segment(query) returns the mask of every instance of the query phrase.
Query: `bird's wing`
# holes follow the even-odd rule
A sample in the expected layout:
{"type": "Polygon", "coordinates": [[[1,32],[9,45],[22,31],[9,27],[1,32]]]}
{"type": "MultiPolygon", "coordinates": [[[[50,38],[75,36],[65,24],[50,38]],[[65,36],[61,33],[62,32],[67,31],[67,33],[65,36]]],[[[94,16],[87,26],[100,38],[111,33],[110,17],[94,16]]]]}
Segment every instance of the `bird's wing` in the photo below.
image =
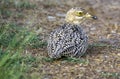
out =
{"type": "Polygon", "coordinates": [[[48,46],[50,47],[50,53],[53,53],[57,55],[68,55],[75,54],[75,51],[81,47],[82,47],[82,46],[84,42],[85,36],[83,32],[79,26],[75,25],[69,25],[71,24],[67,25],[64,25],[59,28],[55,30],[50,34],[50,38],[49,39],[50,41],[48,46]]]}

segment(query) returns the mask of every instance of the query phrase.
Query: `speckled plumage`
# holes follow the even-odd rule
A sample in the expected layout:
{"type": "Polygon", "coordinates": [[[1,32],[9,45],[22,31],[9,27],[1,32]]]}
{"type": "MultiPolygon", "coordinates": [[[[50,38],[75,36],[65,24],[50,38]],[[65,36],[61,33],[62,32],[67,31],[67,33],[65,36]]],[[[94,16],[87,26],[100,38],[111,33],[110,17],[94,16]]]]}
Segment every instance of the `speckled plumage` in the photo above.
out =
{"type": "Polygon", "coordinates": [[[88,45],[88,39],[87,35],[83,32],[82,26],[80,24],[87,19],[91,18],[93,19],[97,19],[97,17],[90,14],[84,9],[83,9],[79,7],[75,7],[77,8],[73,8],[69,10],[66,14],[66,15],[65,19],[66,23],[62,25],[54,30],[53,30],[49,36],[48,41],[48,55],[52,58],[61,58],[63,56],[76,57],[80,57],[86,52],[88,45]]]}
{"type": "Polygon", "coordinates": [[[61,58],[63,56],[75,57],[79,57],[83,55],[85,52],[88,46],[88,38],[81,28],[81,26],[80,25],[72,24],[64,24],[62,25],[54,30],[55,31],[52,31],[48,39],[48,55],[52,58],[61,58]]]}

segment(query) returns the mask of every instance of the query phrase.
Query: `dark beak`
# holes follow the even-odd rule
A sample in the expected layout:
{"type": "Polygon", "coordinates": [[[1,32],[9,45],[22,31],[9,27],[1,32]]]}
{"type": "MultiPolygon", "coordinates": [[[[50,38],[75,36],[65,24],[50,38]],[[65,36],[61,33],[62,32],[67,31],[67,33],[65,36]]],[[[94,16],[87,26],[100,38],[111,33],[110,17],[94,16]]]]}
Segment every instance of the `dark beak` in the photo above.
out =
{"type": "Polygon", "coordinates": [[[96,20],[98,19],[97,16],[92,16],[93,19],[96,20]]]}

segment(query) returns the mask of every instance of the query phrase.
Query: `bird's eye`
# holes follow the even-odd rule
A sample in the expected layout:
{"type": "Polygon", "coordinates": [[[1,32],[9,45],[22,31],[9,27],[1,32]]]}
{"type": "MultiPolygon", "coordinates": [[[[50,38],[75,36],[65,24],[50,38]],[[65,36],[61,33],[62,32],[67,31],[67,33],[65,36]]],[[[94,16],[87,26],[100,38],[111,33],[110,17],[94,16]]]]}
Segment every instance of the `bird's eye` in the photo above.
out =
{"type": "Polygon", "coordinates": [[[79,17],[80,16],[83,16],[83,12],[78,12],[79,17]]]}
{"type": "Polygon", "coordinates": [[[82,12],[79,12],[79,14],[82,14],[82,12]]]}

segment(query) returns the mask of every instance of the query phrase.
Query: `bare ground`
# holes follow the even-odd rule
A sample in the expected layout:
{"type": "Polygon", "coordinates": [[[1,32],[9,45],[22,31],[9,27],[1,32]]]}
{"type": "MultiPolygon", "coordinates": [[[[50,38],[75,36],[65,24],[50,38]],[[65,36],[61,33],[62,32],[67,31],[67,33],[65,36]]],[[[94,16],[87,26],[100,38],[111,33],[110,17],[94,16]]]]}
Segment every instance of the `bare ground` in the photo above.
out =
{"type": "MultiPolygon", "coordinates": [[[[37,4],[38,8],[33,11],[35,12],[34,14],[32,17],[34,16],[35,20],[36,23],[37,21],[37,26],[42,29],[42,32],[38,31],[38,33],[42,33],[44,36],[44,38],[48,38],[46,37],[50,32],[50,31],[57,27],[61,24],[64,23],[64,15],[66,12],[68,10],[73,7],[82,7],[86,9],[98,17],[98,20],[96,21],[87,21],[82,25],[86,26],[82,28],[87,32],[89,36],[89,40],[90,44],[96,44],[89,48],[86,54],[77,61],[82,61],[80,62],[69,62],[64,59],[57,60],[50,62],[43,61],[40,63],[36,63],[41,65],[41,66],[36,68],[32,73],[33,74],[39,77],[39,75],[41,75],[43,79],[120,79],[120,41],[120,22],[119,24],[120,18],[120,5],[119,7],[120,2],[118,1],[107,0],[105,1],[100,0],[98,1],[92,0],[88,0],[84,1],[80,0],[75,1],[69,0],[70,1],[61,0],[62,2],[52,0],[48,1],[44,1],[40,0],[42,1],[33,1],[37,4]],[[111,46],[99,46],[103,44],[106,44],[111,46]],[[34,15],[36,15],[36,17],[35,17],[34,15]],[[36,73],[36,74],[34,73],[35,71],[36,73]]],[[[45,47],[44,49],[36,50],[35,49],[37,56],[45,56],[46,58],[47,54],[46,55],[47,52],[45,47]]]]}
{"type": "Polygon", "coordinates": [[[83,25],[84,30],[86,31],[89,36],[89,43],[93,46],[91,47],[90,47],[85,55],[79,59],[73,59],[69,61],[71,59],[62,59],[51,61],[52,60],[48,61],[43,60],[41,61],[41,58],[45,58],[48,57],[46,47],[44,48],[37,49],[33,49],[28,52],[32,53],[35,56],[39,58],[40,58],[40,61],[32,68],[30,74],[28,75],[34,76],[39,79],[120,79],[120,1],[118,0],[30,0],[32,4],[33,3],[37,5],[36,9],[30,10],[24,10],[24,12],[25,18],[20,18],[22,19],[17,20],[17,23],[26,26],[32,30],[35,30],[38,35],[42,35],[42,38],[46,40],[49,33],[64,22],[64,16],[65,14],[70,8],[75,7],[82,7],[86,9],[92,14],[96,15],[99,19],[95,21],[86,21],[83,25]]]}

